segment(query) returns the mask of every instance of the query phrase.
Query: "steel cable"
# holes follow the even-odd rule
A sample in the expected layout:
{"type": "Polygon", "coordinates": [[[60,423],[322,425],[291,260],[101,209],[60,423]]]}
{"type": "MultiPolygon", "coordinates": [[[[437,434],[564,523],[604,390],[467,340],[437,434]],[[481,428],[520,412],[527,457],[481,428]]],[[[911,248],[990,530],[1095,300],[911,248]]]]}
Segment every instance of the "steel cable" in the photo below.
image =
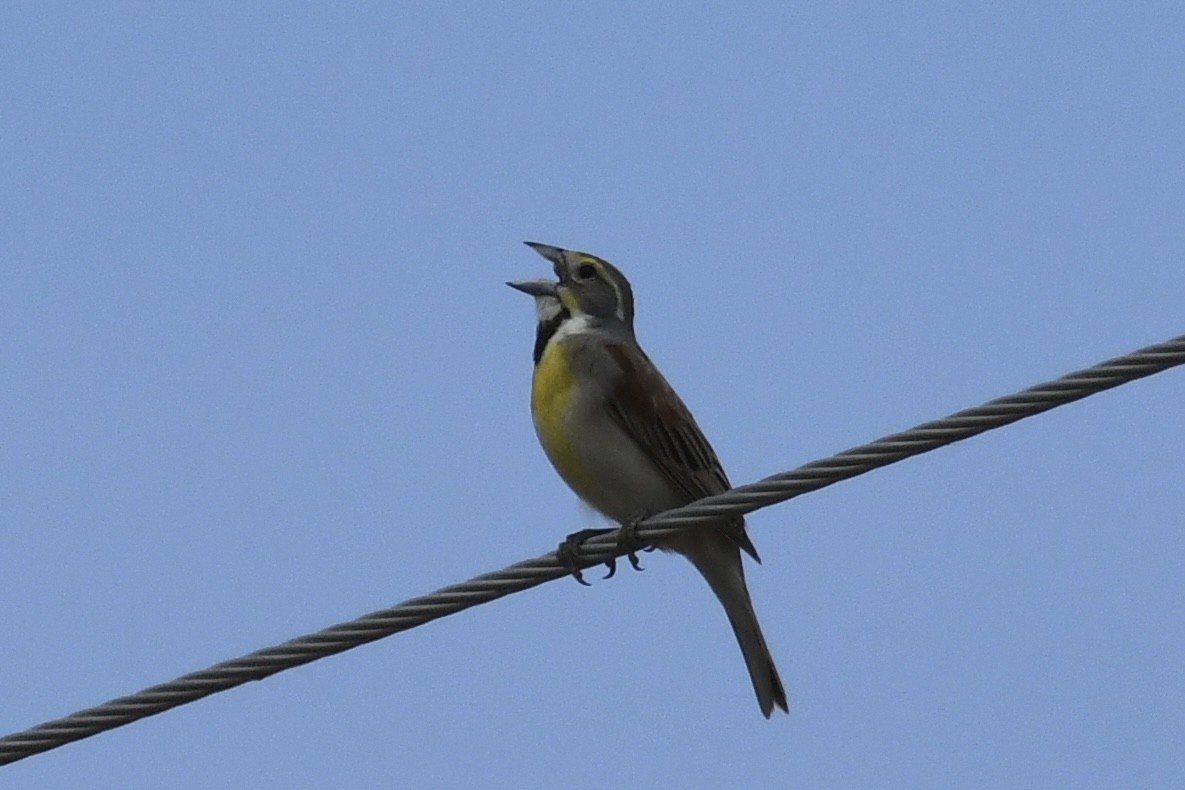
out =
{"type": "MultiPolygon", "coordinates": [[[[0,765],[4,765],[270,675],[341,652],[569,574],[553,552],[469,580],[329,628],[245,655],[0,739],[0,765]]],[[[636,535],[640,543],[649,543],[691,526],[753,511],[978,434],[1185,363],[1185,335],[1027,389],[805,465],[653,517],[638,523],[636,535]]],[[[615,533],[590,538],[580,549],[578,563],[583,569],[623,556],[615,533]]]]}

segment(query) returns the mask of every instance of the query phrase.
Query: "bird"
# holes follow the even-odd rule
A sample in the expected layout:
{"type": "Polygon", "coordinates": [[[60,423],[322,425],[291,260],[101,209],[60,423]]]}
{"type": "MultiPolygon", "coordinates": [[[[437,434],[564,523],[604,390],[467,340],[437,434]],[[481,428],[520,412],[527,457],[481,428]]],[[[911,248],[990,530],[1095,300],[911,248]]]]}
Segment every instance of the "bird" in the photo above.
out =
{"type": "MultiPolygon", "coordinates": [[[[687,407],[640,346],[634,332],[634,295],[627,277],[608,261],[590,254],[534,242],[524,243],[551,263],[557,281],[543,279],[514,281],[506,284],[535,298],[537,320],[530,404],[535,431],[547,458],[568,487],[589,507],[622,526],[621,541],[630,541],[631,529],[643,518],[732,488],[719,459],[687,407]]],[[[741,516],[720,522],[688,528],[656,544],[659,549],[685,556],[700,573],[722,605],[739,645],[762,713],[768,720],[775,708],[789,712],[785,690],[756,616],[745,580],[741,551],[760,563],[741,516]]],[[[574,564],[574,548],[590,534],[606,530],[586,530],[571,534],[556,553],[561,561],[574,564]]]]}

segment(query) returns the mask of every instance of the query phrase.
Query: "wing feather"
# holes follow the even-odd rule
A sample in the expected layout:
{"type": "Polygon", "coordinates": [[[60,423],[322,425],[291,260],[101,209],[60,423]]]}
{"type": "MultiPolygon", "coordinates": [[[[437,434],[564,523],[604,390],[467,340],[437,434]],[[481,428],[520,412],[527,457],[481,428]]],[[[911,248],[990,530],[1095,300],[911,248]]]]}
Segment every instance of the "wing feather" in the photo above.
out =
{"type": "MultiPolygon", "coordinates": [[[[636,346],[614,343],[607,346],[609,354],[621,370],[620,384],[611,395],[608,408],[613,419],[649,458],[653,458],[665,477],[685,496],[688,503],[703,497],[722,493],[730,489],[731,485],[714,450],[686,406],[648,357],[636,346]]],[[[737,519],[731,533],[738,546],[759,562],[759,558],[744,529],[743,519],[737,519]]]]}

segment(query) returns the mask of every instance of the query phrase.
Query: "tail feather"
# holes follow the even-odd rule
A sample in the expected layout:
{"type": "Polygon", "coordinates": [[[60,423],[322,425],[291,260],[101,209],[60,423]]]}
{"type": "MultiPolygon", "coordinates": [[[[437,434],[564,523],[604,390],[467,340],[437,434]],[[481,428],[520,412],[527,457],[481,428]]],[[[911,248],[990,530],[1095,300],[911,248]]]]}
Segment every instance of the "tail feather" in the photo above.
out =
{"type": "Polygon", "coordinates": [[[775,707],[788,713],[788,703],[785,691],[757,619],[745,582],[741,557],[737,545],[719,534],[705,533],[691,550],[683,551],[704,577],[723,606],[744,658],[761,711],[769,719],[775,707]]]}
{"type": "Polygon", "coordinates": [[[770,719],[775,706],[788,713],[788,700],[779,675],[751,605],[746,599],[746,612],[736,612],[725,603],[725,609],[747,666],[762,714],[770,719]]]}

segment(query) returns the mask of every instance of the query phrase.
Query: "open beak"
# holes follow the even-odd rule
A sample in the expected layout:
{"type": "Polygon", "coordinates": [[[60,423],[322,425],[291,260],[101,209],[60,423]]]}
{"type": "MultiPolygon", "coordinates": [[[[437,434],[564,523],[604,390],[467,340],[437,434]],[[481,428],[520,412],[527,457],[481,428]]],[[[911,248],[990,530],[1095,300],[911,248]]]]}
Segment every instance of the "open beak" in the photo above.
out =
{"type": "Polygon", "coordinates": [[[553,281],[545,279],[513,281],[506,283],[508,286],[534,297],[547,297],[558,298],[557,287],[557,283],[553,281]]]}
{"type": "Polygon", "coordinates": [[[564,261],[564,249],[540,243],[527,241],[526,245],[556,266],[562,265],[564,261]]]}

